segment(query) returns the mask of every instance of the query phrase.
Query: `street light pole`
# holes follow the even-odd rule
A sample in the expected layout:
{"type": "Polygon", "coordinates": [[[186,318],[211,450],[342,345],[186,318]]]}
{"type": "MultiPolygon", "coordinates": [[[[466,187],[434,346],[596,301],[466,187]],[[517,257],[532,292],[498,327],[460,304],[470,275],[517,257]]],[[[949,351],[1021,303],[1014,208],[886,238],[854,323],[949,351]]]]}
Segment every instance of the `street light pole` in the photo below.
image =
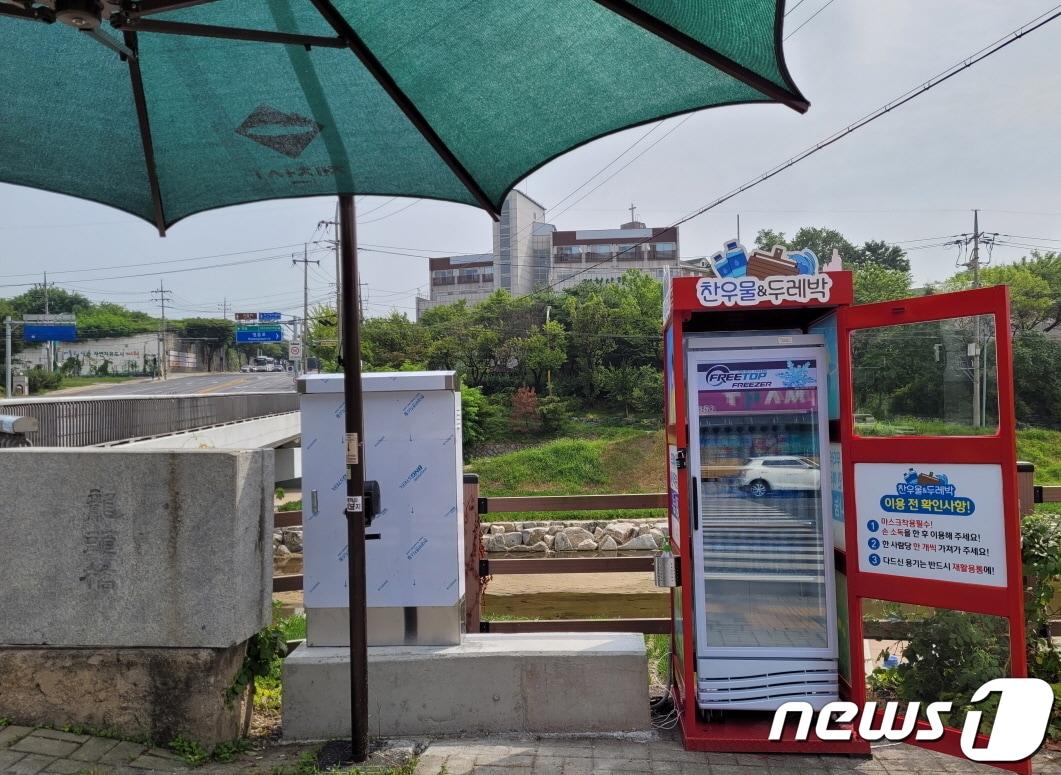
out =
{"type": "Polygon", "coordinates": [[[354,197],[348,193],[339,196],[339,220],[341,263],[341,306],[339,312],[346,325],[341,351],[344,375],[344,384],[347,479],[347,502],[346,509],[348,544],[349,643],[351,694],[351,745],[353,762],[364,762],[368,755],[367,632],[367,608],[365,561],[365,539],[363,411],[360,347],[359,290],[354,197]]]}

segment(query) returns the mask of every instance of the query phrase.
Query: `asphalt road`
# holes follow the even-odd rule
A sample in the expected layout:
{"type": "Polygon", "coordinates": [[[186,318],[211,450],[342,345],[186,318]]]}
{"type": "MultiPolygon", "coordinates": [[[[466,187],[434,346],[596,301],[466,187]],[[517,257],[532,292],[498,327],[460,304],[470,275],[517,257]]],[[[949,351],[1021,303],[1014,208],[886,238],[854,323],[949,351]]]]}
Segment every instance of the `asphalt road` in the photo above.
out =
{"type": "Polygon", "coordinates": [[[289,392],[294,391],[294,379],[291,373],[217,373],[190,375],[172,375],[166,380],[138,380],[56,391],[47,395],[56,397],[134,395],[167,395],[224,393],[289,392]]]}

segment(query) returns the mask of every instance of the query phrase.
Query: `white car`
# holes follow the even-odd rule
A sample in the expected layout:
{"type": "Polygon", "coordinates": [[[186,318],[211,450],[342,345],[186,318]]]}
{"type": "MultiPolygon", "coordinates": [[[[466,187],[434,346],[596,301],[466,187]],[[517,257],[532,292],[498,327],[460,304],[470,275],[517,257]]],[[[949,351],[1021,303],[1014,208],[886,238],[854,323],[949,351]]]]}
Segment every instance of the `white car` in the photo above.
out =
{"type": "Polygon", "coordinates": [[[763,456],[749,459],[740,469],[739,478],[740,487],[753,497],[764,497],[772,491],[789,491],[793,490],[812,491],[820,489],[820,472],[818,463],[808,457],[794,456],[763,456]]]}

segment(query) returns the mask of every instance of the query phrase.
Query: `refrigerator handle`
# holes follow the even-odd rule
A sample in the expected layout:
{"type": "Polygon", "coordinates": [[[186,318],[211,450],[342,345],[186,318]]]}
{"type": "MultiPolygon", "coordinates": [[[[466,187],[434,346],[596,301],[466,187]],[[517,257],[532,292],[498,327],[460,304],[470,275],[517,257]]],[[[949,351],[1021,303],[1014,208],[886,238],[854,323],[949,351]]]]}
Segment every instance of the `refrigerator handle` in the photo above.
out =
{"type": "Polygon", "coordinates": [[[692,527],[694,531],[699,530],[699,508],[698,504],[699,496],[699,492],[698,481],[696,477],[691,477],[692,491],[692,527]]]}

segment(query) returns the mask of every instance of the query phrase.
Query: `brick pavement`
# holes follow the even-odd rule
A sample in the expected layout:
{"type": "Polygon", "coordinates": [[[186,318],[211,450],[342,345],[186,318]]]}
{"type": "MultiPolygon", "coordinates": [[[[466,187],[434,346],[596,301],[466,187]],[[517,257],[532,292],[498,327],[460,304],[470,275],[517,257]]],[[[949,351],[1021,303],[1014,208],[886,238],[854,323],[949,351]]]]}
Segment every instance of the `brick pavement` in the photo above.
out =
{"type": "MultiPolygon", "coordinates": [[[[790,756],[685,752],[676,739],[652,737],[638,739],[599,737],[550,737],[544,738],[502,737],[437,740],[428,744],[418,760],[415,775],[604,775],[612,773],[650,773],[654,775],[908,775],[937,775],[945,773],[988,775],[1001,771],[905,745],[883,745],[875,748],[872,759],[831,756],[790,756]]],[[[193,768],[171,751],[132,742],[52,730],[12,725],[0,728],[0,775],[149,775],[153,773],[195,773],[199,775],[272,775],[296,772],[299,754],[316,746],[275,744],[226,764],[212,762],[193,768]]],[[[1035,772],[1044,775],[1061,775],[1061,753],[1042,752],[1036,758],[1035,772]]]]}
{"type": "MultiPolygon", "coordinates": [[[[519,772],[534,775],[607,775],[611,773],[650,773],[654,775],[864,775],[937,775],[941,773],[960,773],[971,775],[991,775],[1002,771],[903,744],[883,745],[874,749],[872,759],[837,756],[732,754],[687,752],[675,738],[644,741],[596,737],[528,739],[500,738],[435,741],[422,753],[415,775],[514,775],[519,772]]],[[[1061,775],[1061,754],[1043,753],[1036,757],[1035,772],[1044,775],[1061,775]]]]}

